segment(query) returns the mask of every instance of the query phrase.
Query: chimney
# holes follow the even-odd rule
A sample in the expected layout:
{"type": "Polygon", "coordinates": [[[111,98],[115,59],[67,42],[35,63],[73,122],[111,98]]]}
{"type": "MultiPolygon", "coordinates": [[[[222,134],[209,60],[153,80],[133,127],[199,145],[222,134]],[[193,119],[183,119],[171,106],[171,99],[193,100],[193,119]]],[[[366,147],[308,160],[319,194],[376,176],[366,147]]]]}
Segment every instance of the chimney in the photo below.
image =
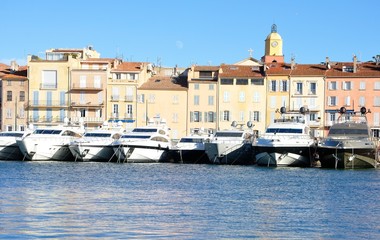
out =
{"type": "Polygon", "coordinates": [[[327,69],[331,69],[331,67],[329,57],[328,58],[327,56],[325,61],[326,67],[327,69]]]}
{"type": "Polygon", "coordinates": [[[293,56],[291,59],[291,70],[295,69],[295,59],[293,56]]]}
{"type": "Polygon", "coordinates": [[[19,66],[18,65],[15,60],[12,60],[11,63],[11,71],[14,72],[18,71],[19,66]]]}
{"type": "Polygon", "coordinates": [[[357,58],[355,54],[353,57],[353,73],[356,73],[357,71],[357,58]]]}

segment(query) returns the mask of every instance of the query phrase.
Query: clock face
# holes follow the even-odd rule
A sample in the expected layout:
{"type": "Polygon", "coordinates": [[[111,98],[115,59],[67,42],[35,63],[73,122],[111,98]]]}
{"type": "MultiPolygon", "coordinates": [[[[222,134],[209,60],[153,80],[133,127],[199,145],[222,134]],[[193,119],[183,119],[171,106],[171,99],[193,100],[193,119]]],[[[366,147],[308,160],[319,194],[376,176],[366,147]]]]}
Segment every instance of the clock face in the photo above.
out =
{"type": "Polygon", "coordinates": [[[277,41],[273,41],[271,44],[272,47],[276,47],[278,45],[277,41]]]}

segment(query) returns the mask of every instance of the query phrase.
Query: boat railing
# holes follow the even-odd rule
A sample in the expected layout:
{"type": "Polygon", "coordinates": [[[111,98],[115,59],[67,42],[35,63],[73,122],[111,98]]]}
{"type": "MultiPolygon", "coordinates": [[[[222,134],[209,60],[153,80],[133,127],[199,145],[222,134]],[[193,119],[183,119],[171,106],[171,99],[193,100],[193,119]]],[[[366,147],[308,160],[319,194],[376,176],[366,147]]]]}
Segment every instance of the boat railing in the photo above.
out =
{"type": "Polygon", "coordinates": [[[313,138],[309,135],[299,134],[290,134],[282,135],[284,134],[279,135],[273,134],[263,134],[258,137],[258,138],[267,139],[290,139],[288,140],[297,139],[310,139],[313,138]]]}

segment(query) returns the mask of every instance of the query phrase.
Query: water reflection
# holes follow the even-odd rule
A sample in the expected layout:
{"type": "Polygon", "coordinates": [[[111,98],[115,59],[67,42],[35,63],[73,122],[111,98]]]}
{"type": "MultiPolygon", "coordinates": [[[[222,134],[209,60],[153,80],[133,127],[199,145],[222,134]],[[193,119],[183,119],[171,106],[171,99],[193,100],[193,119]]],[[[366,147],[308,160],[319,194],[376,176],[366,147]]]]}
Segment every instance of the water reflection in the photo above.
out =
{"type": "Polygon", "coordinates": [[[380,178],[379,171],[326,171],[318,169],[304,169],[258,168],[250,166],[179,165],[173,164],[132,164],[36,162],[0,162],[1,171],[0,180],[0,209],[2,221],[0,237],[39,238],[43,237],[56,238],[103,238],[170,239],[271,238],[328,238],[367,237],[371,238],[379,236],[379,210],[376,199],[380,198],[380,192],[377,182],[380,178]]]}

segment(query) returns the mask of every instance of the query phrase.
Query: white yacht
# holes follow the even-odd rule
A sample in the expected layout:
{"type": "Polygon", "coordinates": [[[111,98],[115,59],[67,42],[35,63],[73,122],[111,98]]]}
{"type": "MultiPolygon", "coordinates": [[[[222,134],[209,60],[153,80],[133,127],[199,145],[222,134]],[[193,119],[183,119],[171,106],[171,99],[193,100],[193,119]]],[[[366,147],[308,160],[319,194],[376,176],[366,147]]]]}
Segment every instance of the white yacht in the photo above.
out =
{"type": "Polygon", "coordinates": [[[301,107],[299,111],[294,111],[286,112],[286,107],[281,107],[280,112],[282,115],[266,128],[266,132],[258,137],[254,147],[255,157],[256,163],[260,166],[281,166],[304,167],[312,167],[313,157],[316,151],[316,140],[311,134],[307,117],[307,111],[305,107],[301,107]]]}
{"type": "Polygon", "coordinates": [[[329,130],[328,136],[320,141],[318,145],[318,150],[319,160],[322,168],[348,169],[365,168],[376,168],[379,166],[378,151],[374,140],[371,136],[371,131],[367,121],[366,114],[370,112],[365,107],[361,107],[360,112],[356,112],[353,110],[348,110],[343,106],[339,111],[340,115],[336,123],[333,124],[329,130]]]}
{"type": "Polygon", "coordinates": [[[80,138],[84,132],[83,125],[73,126],[66,124],[65,125],[36,128],[31,134],[20,140],[16,140],[16,141],[23,156],[23,160],[46,160],[67,161],[71,161],[74,159],[69,149],[69,143],[75,140],[80,138]]]}
{"type": "Polygon", "coordinates": [[[169,129],[166,124],[166,120],[157,120],[153,121],[149,121],[148,126],[138,127],[134,128],[130,133],[123,134],[119,140],[113,143],[114,149],[115,154],[118,162],[147,163],[165,161],[168,156],[169,150],[172,146],[172,142],[169,136],[169,129]]]}
{"type": "Polygon", "coordinates": [[[16,141],[18,139],[22,139],[30,133],[29,131],[8,131],[4,132],[0,132],[0,160],[21,160],[23,159],[23,155],[20,150],[16,141]]]}
{"type": "Polygon", "coordinates": [[[175,146],[174,146],[171,151],[175,155],[174,162],[183,163],[199,163],[197,164],[209,163],[209,159],[206,153],[205,144],[206,142],[210,142],[213,137],[212,130],[205,133],[203,129],[195,129],[193,133],[187,136],[182,137],[175,146]]]}
{"type": "Polygon", "coordinates": [[[214,164],[245,165],[249,165],[254,164],[253,147],[253,138],[254,134],[252,129],[253,125],[250,121],[247,123],[248,129],[243,129],[243,124],[238,124],[233,120],[232,125],[233,129],[229,130],[218,130],[210,141],[205,143],[205,151],[209,158],[209,162],[214,164]]]}
{"type": "Polygon", "coordinates": [[[106,121],[101,128],[95,130],[89,131],[84,134],[82,138],[78,139],[70,143],[69,148],[73,156],[75,161],[87,161],[108,162],[114,160],[115,156],[113,149],[112,143],[120,138],[124,131],[124,129],[120,126],[123,125],[119,122],[116,126],[110,126],[106,121]]]}

